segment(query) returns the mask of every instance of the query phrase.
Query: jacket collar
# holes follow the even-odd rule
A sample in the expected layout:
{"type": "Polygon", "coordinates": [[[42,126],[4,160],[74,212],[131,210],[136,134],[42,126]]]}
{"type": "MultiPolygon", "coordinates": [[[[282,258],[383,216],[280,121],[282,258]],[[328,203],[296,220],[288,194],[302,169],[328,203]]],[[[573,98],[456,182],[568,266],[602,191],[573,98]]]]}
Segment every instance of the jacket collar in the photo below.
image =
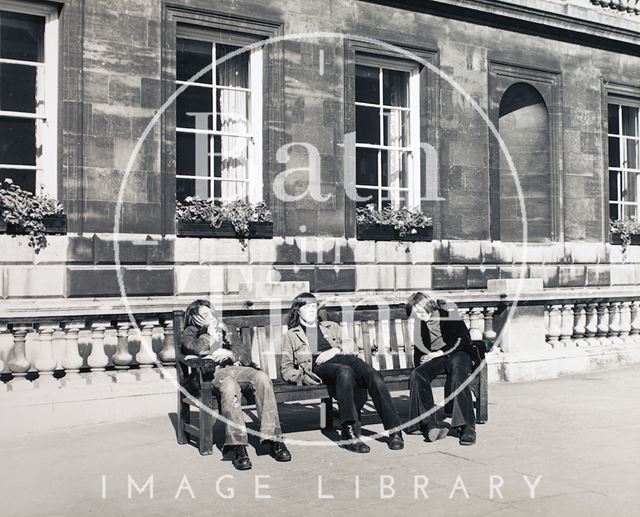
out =
{"type": "MultiPolygon", "coordinates": [[[[301,342],[308,344],[308,340],[305,332],[301,325],[296,326],[290,329],[297,337],[301,342]]],[[[317,326],[323,334],[324,337],[328,322],[323,321],[319,321],[317,326]]],[[[325,338],[326,340],[326,335],[325,338]]]]}

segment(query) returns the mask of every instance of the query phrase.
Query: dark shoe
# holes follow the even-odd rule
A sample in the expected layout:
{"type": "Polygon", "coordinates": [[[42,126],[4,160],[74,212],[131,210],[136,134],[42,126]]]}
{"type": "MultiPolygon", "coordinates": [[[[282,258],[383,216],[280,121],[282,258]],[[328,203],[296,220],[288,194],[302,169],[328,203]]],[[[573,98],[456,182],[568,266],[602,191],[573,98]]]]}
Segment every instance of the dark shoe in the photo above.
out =
{"type": "Polygon", "coordinates": [[[476,432],[475,428],[469,426],[465,426],[462,431],[460,435],[459,444],[465,446],[470,446],[476,444],[476,432]]]}
{"type": "Polygon", "coordinates": [[[247,453],[246,446],[242,445],[233,446],[234,450],[233,466],[238,470],[248,470],[252,468],[251,462],[247,453]]]}
{"type": "Polygon", "coordinates": [[[270,453],[273,458],[278,462],[287,462],[291,460],[291,455],[289,451],[284,443],[280,441],[271,441],[270,444],[270,453]]]}
{"type": "Polygon", "coordinates": [[[369,446],[362,442],[359,437],[355,433],[352,425],[343,425],[341,435],[341,440],[349,440],[351,443],[344,444],[343,447],[353,452],[360,453],[366,453],[370,452],[369,446]]]}
{"type": "Polygon", "coordinates": [[[437,425],[439,426],[427,427],[423,433],[426,439],[430,442],[434,442],[437,440],[445,438],[448,434],[449,429],[443,425],[437,425]]]}
{"type": "Polygon", "coordinates": [[[402,450],[404,447],[404,441],[402,435],[400,431],[395,431],[397,432],[390,433],[389,438],[388,445],[389,449],[394,450],[402,450]]]}

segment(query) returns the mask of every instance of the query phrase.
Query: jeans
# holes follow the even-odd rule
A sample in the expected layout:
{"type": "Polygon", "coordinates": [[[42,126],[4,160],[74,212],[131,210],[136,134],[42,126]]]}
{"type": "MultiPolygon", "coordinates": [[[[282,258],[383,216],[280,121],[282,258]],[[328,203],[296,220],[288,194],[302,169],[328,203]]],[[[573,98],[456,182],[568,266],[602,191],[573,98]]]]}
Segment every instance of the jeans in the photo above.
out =
{"type": "Polygon", "coordinates": [[[254,393],[257,411],[260,421],[260,431],[264,436],[260,441],[280,439],[282,435],[277,405],[271,381],[266,373],[251,367],[241,366],[229,366],[216,369],[213,380],[213,386],[220,393],[221,399],[220,413],[229,423],[225,423],[225,446],[242,445],[248,445],[247,432],[242,409],[242,391],[251,389],[254,393]]]}
{"type": "Polygon", "coordinates": [[[360,396],[362,389],[366,389],[371,397],[372,401],[382,420],[385,430],[399,428],[401,424],[399,415],[394,405],[390,394],[380,373],[356,356],[352,355],[337,355],[330,360],[314,367],[314,373],[320,377],[331,395],[337,399],[341,423],[353,425],[359,430],[359,412],[366,399],[360,396]]]}
{"type": "MultiPolygon", "coordinates": [[[[466,352],[458,351],[436,358],[417,367],[412,371],[410,381],[410,421],[433,409],[435,405],[431,385],[431,381],[440,374],[445,373],[449,376],[452,394],[470,376],[472,369],[472,362],[470,357],[466,352]]],[[[453,400],[452,419],[451,423],[452,427],[468,426],[475,427],[475,415],[470,385],[467,385],[453,400]]],[[[406,428],[406,432],[411,432],[437,426],[438,422],[434,411],[429,415],[424,417],[418,422],[406,428]]]]}

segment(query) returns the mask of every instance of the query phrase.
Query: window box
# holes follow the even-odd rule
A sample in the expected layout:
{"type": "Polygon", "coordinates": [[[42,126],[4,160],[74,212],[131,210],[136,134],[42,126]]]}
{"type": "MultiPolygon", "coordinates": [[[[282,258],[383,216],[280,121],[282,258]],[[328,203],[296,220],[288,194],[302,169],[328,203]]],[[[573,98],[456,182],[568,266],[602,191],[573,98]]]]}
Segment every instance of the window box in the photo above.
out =
{"type": "MultiPolygon", "coordinates": [[[[67,234],[67,217],[64,213],[59,215],[52,215],[43,217],[43,222],[45,226],[45,234],[51,235],[60,234],[67,234]]],[[[12,224],[7,224],[4,220],[0,220],[0,233],[4,233],[12,235],[21,235],[26,233],[21,229],[12,224]]]]}
{"type": "MultiPolygon", "coordinates": [[[[613,245],[623,245],[622,239],[620,233],[610,233],[610,243],[613,245]]],[[[640,245],[640,234],[631,234],[631,240],[630,245],[640,245]]]]}
{"type": "MultiPolygon", "coordinates": [[[[212,227],[208,222],[197,222],[177,221],[177,236],[183,237],[220,238],[240,238],[240,236],[236,233],[232,223],[227,221],[222,223],[219,228],[212,227]]],[[[249,239],[267,239],[273,237],[273,222],[252,222],[249,226],[249,239]]]]}
{"type": "Polygon", "coordinates": [[[411,233],[405,236],[401,237],[398,231],[392,225],[386,225],[358,223],[356,227],[356,234],[357,240],[393,241],[412,242],[420,241],[425,242],[433,241],[433,226],[429,226],[415,229],[415,233],[411,233]]]}

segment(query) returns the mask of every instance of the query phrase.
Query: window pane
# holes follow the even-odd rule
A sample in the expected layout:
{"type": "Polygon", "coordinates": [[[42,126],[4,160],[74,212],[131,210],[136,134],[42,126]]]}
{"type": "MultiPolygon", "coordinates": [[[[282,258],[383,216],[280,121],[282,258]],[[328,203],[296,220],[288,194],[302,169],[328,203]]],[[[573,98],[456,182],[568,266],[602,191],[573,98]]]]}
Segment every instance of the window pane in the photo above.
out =
{"type": "Polygon", "coordinates": [[[385,151],[381,151],[382,157],[382,185],[397,188],[408,188],[409,160],[409,152],[399,151],[385,151]]]}
{"type": "Polygon", "coordinates": [[[26,170],[22,170],[0,169],[0,182],[5,179],[10,179],[21,188],[35,194],[36,192],[36,171],[26,170]]]}
{"type": "Polygon", "coordinates": [[[625,205],[624,210],[624,218],[636,218],[637,216],[637,205],[625,205]]]}
{"type": "Polygon", "coordinates": [[[384,120],[383,124],[384,138],[384,145],[394,147],[405,147],[409,146],[409,132],[410,126],[409,121],[410,119],[408,111],[396,110],[385,108],[383,112],[384,120]]]}
{"type": "Polygon", "coordinates": [[[37,71],[35,67],[31,66],[0,63],[0,110],[13,111],[36,113],[36,77],[37,71]]]}
{"type": "Polygon", "coordinates": [[[246,179],[248,176],[248,150],[249,140],[245,138],[239,138],[223,136],[214,136],[214,176],[219,178],[228,179],[246,179]]]}
{"type": "Polygon", "coordinates": [[[408,198],[408,194],[406,191],[390,190],[382,190],[382,196],[381,198],[382,206],[392,206],[396,207],[403,206],[407,205],[408,198]]]}
{"type": "Polygon", "coordinates": [[[379,79],[379,70],[378,68],[361,65],[356,65],[356,78],[355,82],[356,86],[356,102],[362,102],[376,104],[380,104],[379,79]]]}
{"type": "Polygon", "coordinates": [[[243,182],[235,182],[220,180],[216,180],[214,183],[214,199],[219,199],[227,201],[238,199],[245,199],[248,197],[247,190],[247,184],[243,182]]]}
{"type": "Polygon", "coordinates": [[[618,220],[619,218],[619,214],[618,205],[616,204],[610,204],[609,209],[610,207],[609,213],[610,211],[610,219],[614,220],[618,220]]]}
{"type": "Polygon", "coordinates": [[[378,108],[373,108],[358,106],[356,106],[356,143],[380,144],[380,132],[379,121],[380,113],[378,108]]]}
{"type": "MultiPolygon", "coordinates": [[[[186,81],[190,79],[194,75],[212,63],[212,43],[178,38],[177,43],[176,66],[176,74],[177,80],[186,81]]],[[[196,81],[200,83],[212,84],[212,72],[211,69],[196,81]]]]}
{"type": "Polygon", "coordinates": [[[619,106],[615,104],[608,104],[608,134],[619,134],[619,106]]]}
{"type": "Polygon", "coordinates": [[[385,105],[392,106],[408,107],[408,101],[409,73],[395,70],[385,70],[383,72],[383,102],[385,105]]]}
{"type": "Polygon", "coordinates": [[[362,148],[356,148],[356,183],[359,185],[377,185],[378,181],[378,149],[362,148]]]}
{"type": "Polygon", "coordinates": [[[224,59],[224,57],[232,52],[239,50],[242,47],[218,44],[216,46],[216,79],[217,85],[221,86],[249,88],[249,61],[250,51],[242,51],[238,54],[232,57],[224,59]]]}
{"type": "Polygon", "coordinates": [[[365,201],[358,201],[357,204],[358,207],[364,207],[369,204],[373,204],[378,208],[378,191],[373,189],[358,188],[357,193],[359,197],[365,198],[365,201]]]}
{"type": "Polygon", "coordinates": [[[638,108],[622,106],[622,123],[623,135],[630,136],[638,136],[637,130],[638,122],[638,108]]]}
{"type": "Polygon", "coordinates": [[[207,179],[196,179],[176,178],[176,197],[178,201],[182,201],[188,196],[194,197],[196,196],[202,199],[206,199],[210,198],[210,181],[207,179]]]}
{"type": "Polygon", "coordinates": [[[627,174],[627,179],[624,192],[623,193],[623,201],[635,203],[638,200],[637,195],[637,185],[636,174],[632,173],[627,174]]]}
{"type": "Polygon", "coordinates": [[[6,117],[0,117],[0,164],[35,165],[36,161],[35,120],[31,119],[21,119],[6,117]]]}
{"type": "Polygon", "coordinates": [[[618,181],[621,173],[616,171],[611,171],[609,174],[609,201],[619,201],[618,196],[618,181]]]}
{"type": "Polygon", "coordinates": [[[199,129],[211,128],[212,124],[212,116],[205,117],[201,115],[196,116],[195,113],[203,113],[212,114],[212,89],[204,87],[190,86],[183,91],[176,99],[176,123],[178,127],[185,128],[196,128],[196,118],[198,118],[199,123],[203,125],[206,119],[206,127],[199,127],[199,129]],[[187,114],[192,112],[192,116],[187,114]]]}
{"type": "Polygon", "coordinates": [[[177,143],[176,170],[178,174],[202,176],[209,176],[210,163],[209,156],[209,148],[211,140],[211,136],[207,134],[201,134],[177,133],[176,137],[177,143]]]}
{"type": "Polygon", "coordinates": [[[44,30],[45,22],[44,17],[10,12],[4,11],[0,11],[0,57],[10,59],[40,62],[44,62],[44,30]]]}
{"type": "Polygon", "coordinates": [[[609,137],[609,167],[620,167],[620,139],[616,137],[609,137]]]}
{"type": "Polygon", "coordinates": [[[626,160],[625,167],[631,169],[638,169],[639,166],[638,161],[638,141],[629,139],[626,139],[626,160]]]}
{"type": "Polygon", "coordinates": [[[247,92],[221,89],[223,90],[217,90],[217,111],[216,130],[241,134],[246,134],[250,131],[249,116],[249,97],[247,92]]]}

